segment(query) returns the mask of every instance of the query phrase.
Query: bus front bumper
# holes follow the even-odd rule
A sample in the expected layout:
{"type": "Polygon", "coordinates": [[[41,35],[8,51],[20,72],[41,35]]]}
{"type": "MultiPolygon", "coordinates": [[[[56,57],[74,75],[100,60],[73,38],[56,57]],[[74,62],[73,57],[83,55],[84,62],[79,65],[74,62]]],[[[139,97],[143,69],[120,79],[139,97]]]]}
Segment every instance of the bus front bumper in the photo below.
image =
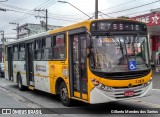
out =
{"type": "Polygon", "coordinates": [[[114,90],[116,91],[109,92],[101,90],[95,87],[95,89],[94,87],[90,93],[90,103],[93,104],[100,103],[104,103],[112,101],[124,100],[134,98],[138,98],[149,95],[151,94],[152,86],[152,81],[148,86],[144,86],[143,84],[139,86],[130,88],[119,88],[114,90]],[[132,96],[127,96],[123,95],[128,91],[134,91],[134,95],[132,96]]]}

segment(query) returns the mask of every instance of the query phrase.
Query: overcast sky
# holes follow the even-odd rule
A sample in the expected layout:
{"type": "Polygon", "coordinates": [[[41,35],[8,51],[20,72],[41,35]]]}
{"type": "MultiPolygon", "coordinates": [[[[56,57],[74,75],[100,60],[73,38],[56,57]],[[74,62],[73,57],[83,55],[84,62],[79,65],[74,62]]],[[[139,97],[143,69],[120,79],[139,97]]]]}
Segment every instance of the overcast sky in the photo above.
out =
{"type": "MultiPolygon", "coordinates": [[[[32,11],[36,8],[39,9],[39,8],[44,9],[48,9],[49,15],[48,23],[52,25],[58,25],[63,26],[88,19],[88,17],[83,14],[79,11],[70,5],[68,4],[56,2],[59,0],[9,0],[6,2],[0,2],[0,8],[9,9],[5,12],[0,10],[0,30],[4,30],[5,32],[5,37],[16,37],[16,30],[12,30],[17,26],[9,24],[9,22],[13,22],[18,23],[22,25],[25,23],[33,23],[37,24],[40,23],[40,20],[45,20],[42,18],[43,19],[37,18],[36,20],[35,16],[38,15],[44,16],[44,13],[42,12],[38,14],[38,12],[36,12],[32,11]]],[[[123,16],[129,16],[129,17],[147,13],[152,9],[160,8],[160,0],[98,0],[99,4],[99,11],[101,11],[104,13],[99,13],[99,18],[105,18],[123,16]],[[115,12],[127,9],[154,2],[157,1],[159,1],[158,2],[148,5],[134,9],[116,13],[115,12]],[[108,14],[109,15],[104,15],[104,14],[108,14]],[[142,13],[137,13],[140,12],[142,13]]],[[[78,8],[84,12],[91,17],[95,16],[94,15],[95,7],[95,0],[65,0],[78,8]]]]}

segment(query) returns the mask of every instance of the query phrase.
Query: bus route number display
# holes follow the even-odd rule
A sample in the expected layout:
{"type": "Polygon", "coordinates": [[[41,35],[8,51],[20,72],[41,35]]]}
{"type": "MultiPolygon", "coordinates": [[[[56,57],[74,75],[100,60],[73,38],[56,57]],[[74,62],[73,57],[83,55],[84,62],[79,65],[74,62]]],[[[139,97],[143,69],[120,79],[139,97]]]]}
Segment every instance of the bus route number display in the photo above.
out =
{"type": "Polygon", "coordinates": [[[91,30],[94,31],[146,31],[147,29],[146,25],[141,23],[131,22],[123,22],[121,21],[117,22],[119,21],[114,22],[116,21],[112,22],[111,21],[105,22],[101,22],[103,21],[99,22],[92,23],[92,27],[91,30]]]}

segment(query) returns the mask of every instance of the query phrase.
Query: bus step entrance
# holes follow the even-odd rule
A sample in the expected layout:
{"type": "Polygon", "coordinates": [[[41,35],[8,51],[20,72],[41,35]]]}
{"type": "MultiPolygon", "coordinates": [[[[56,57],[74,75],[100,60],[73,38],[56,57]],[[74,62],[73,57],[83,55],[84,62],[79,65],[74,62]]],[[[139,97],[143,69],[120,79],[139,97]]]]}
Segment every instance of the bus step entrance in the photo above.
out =
{"type": "Polygon", "coordinates": [[[28,89],[33,90],[36,88],[33,86],[29,86],[28,89]]]}
{"type": "Polygon", "coordinates": [[[29,82],[31,86],[35,86],[35,83],[32,81],[29,82]]]}

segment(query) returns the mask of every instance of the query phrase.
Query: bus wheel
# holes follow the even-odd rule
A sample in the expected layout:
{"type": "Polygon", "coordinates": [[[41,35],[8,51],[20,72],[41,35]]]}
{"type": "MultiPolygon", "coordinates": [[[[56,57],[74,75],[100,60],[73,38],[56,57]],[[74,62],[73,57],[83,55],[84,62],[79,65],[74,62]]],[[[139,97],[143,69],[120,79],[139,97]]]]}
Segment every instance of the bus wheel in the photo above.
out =
{"type": "Polygon", "coordinates": [[[22,81],[20,73],[17,77],[18,81],[18,86],[19,90],[23,91],[25,88],[22,84],[22,81]]]}
{"type": "Polygon", "coordinates": [[[66,84],[63,82],[62,82],[60,86],[60,99],[63,105],[66,106],[71,106],[71,100],[68,96],[68,92],[66,84]]]}

